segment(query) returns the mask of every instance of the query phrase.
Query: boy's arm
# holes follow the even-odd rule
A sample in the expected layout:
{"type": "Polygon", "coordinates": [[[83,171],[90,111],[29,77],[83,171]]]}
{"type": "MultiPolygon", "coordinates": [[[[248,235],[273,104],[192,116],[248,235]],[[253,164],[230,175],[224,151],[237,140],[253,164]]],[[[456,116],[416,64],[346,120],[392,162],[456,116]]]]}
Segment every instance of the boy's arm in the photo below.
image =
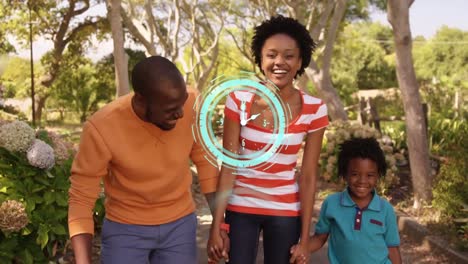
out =
{"type": "Polygon", "coordinates": [[[401,256],[399,250],[400,240],[397,219],[394,208],[386,201],[384,202],[387,212],[385,222],[386,220],[386,231],[384,234],[384,238],[388,248],[389,254],[388,258],[391,260],[392,264],[402,264],[401,256]]]}
{"type": "Polygon", "coordinates": [[[401,264],[402,262],[400,251],[398,246],[394,247],[388,247],[389,253],[389,258],[392,263],[393,264],[401,264]]]}
{"type": "MultiPolygon", "coordinates": [[[[323,233],[325,234],[315,234],[311,237],[309,238],[307,246],[308,253],[312,253],[316,251],[322,247],[324,245],[328,238],[328,233],[323,233]]],[[[308,258],[304,253],[299,250],[299,245],[297,244],[291,248],[290,252],[291,254],[290,263],[303,264],[308,263],[309,259],[308,258]]]]}
{"type": "Polygon", "coordinates": [[[323,247],[323,246],[327,240],[329,235],[328,233],[323,233],[325,234],[314,234],[310,239],[308,246],[309,251],[312,253],[318,250],[323,247]]]}
{"type": "MultiPolygon", "coordinates": [[[[318,222],[315,227],[315,234],[309,238],[307,246],[307,250],[311,253],[316,251],[322,247],[327,240],[330,230],[330,222],[327,217],[328,197],[322,204],[321,208],[318,222]]],[[[290,253],[291,253],[290,263],[304,263],[308,261],[308,257],[306,257],[303,253],[298,250],[298,245],[294,245],[291,249],[290,253]]]]}

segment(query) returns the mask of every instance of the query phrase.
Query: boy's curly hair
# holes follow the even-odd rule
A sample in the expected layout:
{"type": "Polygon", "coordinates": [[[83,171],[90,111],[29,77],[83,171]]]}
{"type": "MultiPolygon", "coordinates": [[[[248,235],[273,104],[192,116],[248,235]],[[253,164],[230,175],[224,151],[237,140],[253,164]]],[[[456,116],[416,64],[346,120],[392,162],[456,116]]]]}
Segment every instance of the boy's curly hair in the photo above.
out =
{"type": "Polygon", "coordinates": [[[344,178],[348,170],[348,166],[350,161],[355,158],[369,159],[375,162],[377,166],[378,170],[379,176],[382,176],[386,174],[387,166],[385,156],[379,144],[375,138],[353,138],[343,142],[340,146],[340,151],[338,155],[338,175],[344,178]]]}
{"type": "Polygon", "coordinates": [[[251,45],[251,49],[256,63],[261,70],[261,50],[266,40],[273,35],[282,33],[287,35],[294,39],[298,45],[300,51],[300,55],[302,59],[302,64],[295,77],[304,73],[305,68],[309,65],[313,51],[315,50],[316,45],[305,26],[300,23],[295,19],[280,15],[272,17],[253,29],[255,30],[251,45]]]}

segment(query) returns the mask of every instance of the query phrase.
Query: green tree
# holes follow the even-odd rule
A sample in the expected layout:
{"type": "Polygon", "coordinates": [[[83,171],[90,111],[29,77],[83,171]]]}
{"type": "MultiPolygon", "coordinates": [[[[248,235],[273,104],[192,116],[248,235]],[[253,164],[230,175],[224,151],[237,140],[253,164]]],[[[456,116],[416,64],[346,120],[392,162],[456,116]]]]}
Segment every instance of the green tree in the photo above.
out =
{"type": "MultiPolygon", "coordinates": [[[[0,82],[5,87],[4,96],[6,98],[11,98],[16,97],[21,99],[26,98],[30,95],[30,84],[31,86],[30,77],[30,61],[19,57],[12,57],[7,61],[4,72],[0,76],[0,82]]],[[[37,72],[39,73],[43,72],[43,68],[40,63],[36,62],[34,66],[37,72]]],[[[39,80],[40,73],[34,77],[37,84],[39,80]]]]}
{"type": "Polygon", "coordinates": [[[34,37],[40,36],[53,41],[53,48],[41,61],[44,66],[45,70],[40,79],[40,83],[45,89],[36,96],[35,101],[37,101],[35,112],[39,122],[47,99],[51,94],[50,88],[58,74],[61,66],[63,55],[70,43],[75,42],[79,42],[84,49],[88,40],[89,41],[91,36],[95,34],[98,28],[102,29],[106,29],[107,21],[104,17],[96,16],[88,16],[84,15],[90,8],[90,6],[99,2],[98,0],[70,0],[64,1],[42,0],[30,0],[26,1],[16,0],[0,0],[0,10],[8,10],[8,12],[4,17],[0,17],[0,22],[7,33],[11,34],[23,45],[27,44],[29,40],[29,28],[23,26],[30,21],[29,13],[31,10],[31,21],[34,23],[33,32],[34,37]]]}
{"type": "Polygon", "coordinates": [[[96,67],[90,60],[82,57],[78,57],[71,54],[65,54],[64,64],[56,80],[53,85],[53,90],[52,101],[57,107],[70,110],[78,114],[81,122],[84,122],[89,114],[97,110],[99,102],[110,102],[115,90],[115,85],[109,85],[115,76],[101,76],[96,67]]]}
{"type": "Polygon", "coordinates": [[[468,106],[462,103],[468,94],[468,50],[465,45],[468,41],[468,31],[464,31],[443,26],[436,34],[433,38],[420,44],[415,47],[415,66],[418,79],[422,86],[424,99],[431,105],[432,113],[437,113],[446,118],[467,118],[468,106]]]}
{"type": "MultiPolygon", "coordinates": [[[[99,81],[104,85],[110,87],[115,87],[115,74],[114,59],[113,54],[109,54],[100,59],[96,64],[96,70],[99,77],[100,75],[99,81]]],[[[133,68],[139,61],[143,60],[146,56],[144,51],[138,50],[129,49],[125,49],[125,52],[128,56],[128,76],[130,76],[133,68]]],[[[130,84],[130,88],[132,88],[131,83],[130,84]]]]}
{"type": "MultiPolygon", "coordinates": [[[[0,55],[5,54],[12,53],[10,52],[15,52],[15,49],[13,45],[8,41],[6,36],[7,34],[6,29],[4,25],[0,25],[0,39],[2,40],[0,43],[0,55]]],[[[10,9],[6,6],[2,4],[0,4],[0,18],[8,16],[10,12],[10,9]]]]}
{"type": "Polygon", "coordinates": [[[360,22],[350,24],[345,27],[343,33],[340,35],[334,48],[334,59],[331,68],[333,82],[344,102],[349,105],[353,103],[350,95],[360,89],[373,89],[395,87],[396,85],[395,67],[389,61],[393,51],[387,41],[391,38],[391,29],[383,26],[377,23],[360,22]]]}

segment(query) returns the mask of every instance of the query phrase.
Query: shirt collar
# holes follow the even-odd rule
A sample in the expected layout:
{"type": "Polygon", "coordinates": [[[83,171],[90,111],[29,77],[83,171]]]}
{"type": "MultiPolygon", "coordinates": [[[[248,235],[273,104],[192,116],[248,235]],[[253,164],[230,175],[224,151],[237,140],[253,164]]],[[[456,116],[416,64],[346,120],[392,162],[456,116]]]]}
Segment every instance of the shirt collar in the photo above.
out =
{"type": "MultiPolygon", "coordinates": [[[[347,187],[345,190],[341,192],[340,203],[342,206],[351,207],[355,207],[357,206],[355,202],[352,199],[349,193],[349,189],[347,187]]],[[[381,209],[381,200],[378,194],[377,194],[375,190],[373,190],[373,197],[366,209],[367,209],[375,211],[380,211],[381,209]]]]}

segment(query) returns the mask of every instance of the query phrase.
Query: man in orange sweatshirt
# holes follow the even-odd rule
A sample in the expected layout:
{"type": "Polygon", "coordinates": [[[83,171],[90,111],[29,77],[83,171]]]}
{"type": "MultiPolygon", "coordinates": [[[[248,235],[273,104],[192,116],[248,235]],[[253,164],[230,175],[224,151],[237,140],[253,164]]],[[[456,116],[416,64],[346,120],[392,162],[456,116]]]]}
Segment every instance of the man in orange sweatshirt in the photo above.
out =
{"type": "Polygon", "coordinates": [[[77,264],[91,262],[92,237],[94,233],[94,227],[92,213],[95,202],[101,190],[101,179],[104,183],[106,216],[103,224],[101,260],[104,264],[153,263],[163,264],[184,263],[196,263],[196,217],[194,213],[195,206],[191,194],[191,183],[190,160],[196,165],[202,191],[212,205],[217,183],[217,170],[216,163],[208,161],[202,147],[193,140],[191,128],[195,114],[193,108],[195,101],[195,94],[187,89],[181,74],[173,63],[158,55],[141,60],[132,71],[132,82],[134,93],[120,97],[95,113],[84,125],[79,150],[75,158],[71,172],[71,187],[69,191],[69,230],[77,264]]]}

